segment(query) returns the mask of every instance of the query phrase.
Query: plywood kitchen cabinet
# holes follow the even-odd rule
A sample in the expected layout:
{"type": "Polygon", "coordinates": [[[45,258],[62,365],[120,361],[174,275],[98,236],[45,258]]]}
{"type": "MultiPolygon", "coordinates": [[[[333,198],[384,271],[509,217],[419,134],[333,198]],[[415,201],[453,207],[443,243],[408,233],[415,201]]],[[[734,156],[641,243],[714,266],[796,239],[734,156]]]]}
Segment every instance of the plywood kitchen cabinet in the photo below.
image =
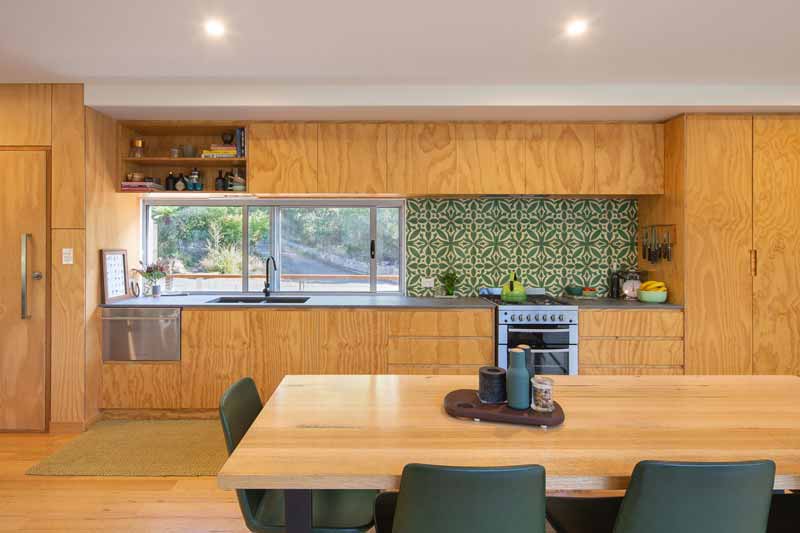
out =
{"type": "Polygon", "coordinates": [[[319,127],[318,178],[318,192],[323,193],[379,194],[387,192],[387,125],[383,123],[321,123],[319,127]]]}
{"type": "Polygon", "coordinates": [[[104,362],[102,369],[102,406],[107,409],[176,409],[181,407],[181,370],[180,363],[174,362],[104,362]]]}
{"type": "Polygon", "coordinates": [[[753,318],[753,281],[751,269],[751,253],[753,238],[753,117],[700,115],[687,117],[686,172],[686,257],[685,261],[687,306],[686,311],[686,374],[748,374],[752,372],[753,318]]]}
{"type": "Polygon", "coordinates": [[[527,134],[527,125],[520,123],[456,123],[458,183],[457,188],[458,194],[525,194],[525,149],[527,134]]]}
{"type": "Polygon", "coordinates": [[[386,316],[384,312],[371,309],[318,309],[313,311],[317,318],[318,324],[319,351],[312,355],[312,373],[327,374],[377,374],[386,373],[386,351],[387,335],[386,316]]]}
{"type": "Polygon", "coordinates": [[[319,124],[299,122],[266,122],[262,123],[251,123],[248,127],[248,192],[255,194],[278,194],[311,193],[317,192],[318,186],[317,165],[319,124]]]}
{"type": "Polygon", "coordinates": [[[664,194],[664,124],[633,123],[615,123],[595,125],[595,153],[596,193],[603,195],[633,195],[664,194]]]}
{"type": "Polygon", "coordinates": [[[753,374],[800,374],[800,294],[797,289],[800,285],[800,249],[797,236],[800,229],[800,128],[800,116],[768,116],[754,118],[754,191],[753,246],[757,252],[757,267],[753,281],[753,374]]]}
{"type": "Polygon", "coordinates": [[[528,125],[528,137],[526,145],[526,159],[525,194],[536,194],[590,195],[596,193],[594,125],[571,123],[564,124],[550,123],[540,123],[528,125]]]}
{"type": "Polygon", "coordinates": [[[456,126],[452,123],[389,123],[388,128],[388,192],[409,195],[426,195],[453,194],[457,189],[457,171],[456,126]]]}
{"type": "Polygon", "coordinates": [[[254,373],[255,367],[251,345],[248,310],[228,310],[221,312],[210,310],[183,310],[181,320],[181,408],[212,408],[218,405],[221,395],[232,383],[254,373]]]}
{"type": "Polygon", "coordinates": [[[52,86],[43,84],[0,84],[0,146],[50,146],[52,141],[51,128],[52,117],[51,110],[52,86]]]}
{"type": "Polygon", "coordinates": [[[319,349],[319,326],[318,318],[311,310],[283,309],[264,310],[260,309],[250,309],[247,313],[249,372],[256,382],[263,400],[266,401],[286,374],[307,374],[320,373],[317,368],[319,349]]]}
{"type": "Polygon", "coordinates": [[[644,309],[630,310],[617,310],[599,309],[595,310],[581,310],[579,317],[579,348],[580,358],[579,373],[591,375],[605,374],[612,375],[639,374],[684,374],[684,316],[682,311],[673,309],[655,310],[644,309]]]}
{"type": "Polygon", "coordinates": [[[394,374],[458,374],[477,373],[479,366],[494,364],[495,353],[494,332],[494,315],[492,309],[466,309],[441,311],[419,310],[392,311],[388,313],[388,372],[394,374]]]}

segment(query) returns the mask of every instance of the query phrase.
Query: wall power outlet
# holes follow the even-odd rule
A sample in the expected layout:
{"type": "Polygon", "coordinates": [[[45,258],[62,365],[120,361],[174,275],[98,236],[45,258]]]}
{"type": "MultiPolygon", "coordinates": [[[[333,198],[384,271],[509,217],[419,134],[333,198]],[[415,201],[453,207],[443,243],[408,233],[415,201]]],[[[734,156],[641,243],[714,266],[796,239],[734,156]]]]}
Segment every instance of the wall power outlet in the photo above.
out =
{"type": "Polygon", "coordinates": [[[435,286],[435,279],[433,278],[422,278],[421,280],[421,284],[423,288],[434,288],[435,286]]]}

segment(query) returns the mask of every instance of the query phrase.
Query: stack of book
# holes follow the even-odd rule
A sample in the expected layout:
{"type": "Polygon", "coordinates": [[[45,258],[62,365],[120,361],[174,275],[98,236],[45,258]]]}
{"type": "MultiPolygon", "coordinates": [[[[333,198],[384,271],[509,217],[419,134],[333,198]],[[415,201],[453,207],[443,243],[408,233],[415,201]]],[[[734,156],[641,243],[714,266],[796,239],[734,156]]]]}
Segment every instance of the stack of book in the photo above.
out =
{"type": "Polygon", "coordinates": [[[149,192],[154,192],[163,191],[164,187],[160,184],[152,182],[138,181],[123,181],[121,184],[121,190],[124,191],[149,192]]]}
{"type": "Polygon", "coordinates": [[[236,146],[232,144],[213,144],[207,149],[202,150],[201,157],[204,158],[234,158],[239,157],[239,152],[236,146]]]}
{"type": "Polygon", "coordinates": [[[229,144],[213,144],[207,149],[201,151],[201,158],[244,158],[246,155],[246,132],[245,128],[237,128],[234,135],[233,143],[229,144]]]}

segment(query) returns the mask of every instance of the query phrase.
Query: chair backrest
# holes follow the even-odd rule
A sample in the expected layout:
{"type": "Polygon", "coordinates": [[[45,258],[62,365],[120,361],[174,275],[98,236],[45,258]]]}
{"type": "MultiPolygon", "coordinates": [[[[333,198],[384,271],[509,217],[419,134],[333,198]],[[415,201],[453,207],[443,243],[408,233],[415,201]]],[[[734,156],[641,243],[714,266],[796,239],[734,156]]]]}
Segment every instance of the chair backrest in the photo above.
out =
{"type": "MultiPolygon", "coordinates": [[[[246,377],[231,385],[223,394],[220,401],[219,414],[229,456],[233,452],[262,409],[262,403],[254,381],[250,377],[246,377]]],[[[251,530],[259,525],[255,518],[255,513],[266,492],[265,490],[236,490],[237,496],[244,519],[251,530]]]]}
{"type": "Polygon", "coordinates": [[[771,460],[760,461],[729,463],[689,463],[646,461],[638,463],[635,468],[615,523],[614,533],[763,533],[766,529],[776,466],[771,460]]]}
{"type": "Polygon", "coordinates": [[[229,455],[233,452],[262,409],[262,403],[256,386],[252,378],[245,377],[230,386],[223,394],[220,401],[219,413],[229,455]]]}
{"type": "Polygon", "coordinates": [[[542,466],[534,465],[488,468],[472,468],[409,464],[403,470],[399,495],[392,529],[394,533],[545,533],[545,472],[542,466]]]}

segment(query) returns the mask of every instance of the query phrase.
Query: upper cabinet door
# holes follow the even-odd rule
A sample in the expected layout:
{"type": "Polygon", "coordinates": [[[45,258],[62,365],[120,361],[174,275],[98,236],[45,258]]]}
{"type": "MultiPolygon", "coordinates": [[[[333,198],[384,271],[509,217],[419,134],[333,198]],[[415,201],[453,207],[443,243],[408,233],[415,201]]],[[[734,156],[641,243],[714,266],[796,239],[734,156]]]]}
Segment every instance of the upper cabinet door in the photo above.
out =
{"type": "Polygon", "coordinates": [[[793,116],[755,117],[754,130],[754,247],[757,251],[757,270],[754,278],[753,353],[753,374],[800,374],[800,293],[796,290],[800,283],[800,248],[796,245],[800,221],[800,118],[793,116]]]}
{"type": "Polygon", "coordinates": [[[378,194],[387,192],[387,125],[379,123],[321,123],[320,127],[319,144],[319,192],[327,193],[378,194]]]}
{"type": "Polygon", "coordinates": [[[409,195],[444,194],[455,194],[457,190],[456,174],[457,168],[457,158],[455,134],[455,125],[451,123],[397,123],[388,125],[388,192],[409,195]]]}
{"type": "Polygon", "coordinates": [[[0,146],[51,146],[51,85],[4,85],[0,84],[0,146]]]}
{"type": "Polygon", "coordinates": [[[317,178],[318,135],[319,125],[315,123],[290,122],[292,123],[253,123],[248,128],[248,177],[250,193],[315,193],[318,187],[317,178]]]}
{"type": "Polygon", "coordinates": [[[458,123],[456,127],[458,170],[458,194],[525,194],[525,163],[526,125],[514,123],[458,123]]]}
{"type": "Polygon", "coordinates": [[[579,195],[596,193],[595,168],[595,134],[593,124],[559,124],[541,123],[530,125],[525,164],[526,171],[525,190],[526,194],[550,194],[579,195]]]}
{"type": "Polygon", "coordinates": [[[624,194],[628,195],[643,194],[664,194],[664,178],[663,159],[664,153],[663,124],[645,124],[620,123],[595,125],[595,163],[598,194],[624,194]]]}

